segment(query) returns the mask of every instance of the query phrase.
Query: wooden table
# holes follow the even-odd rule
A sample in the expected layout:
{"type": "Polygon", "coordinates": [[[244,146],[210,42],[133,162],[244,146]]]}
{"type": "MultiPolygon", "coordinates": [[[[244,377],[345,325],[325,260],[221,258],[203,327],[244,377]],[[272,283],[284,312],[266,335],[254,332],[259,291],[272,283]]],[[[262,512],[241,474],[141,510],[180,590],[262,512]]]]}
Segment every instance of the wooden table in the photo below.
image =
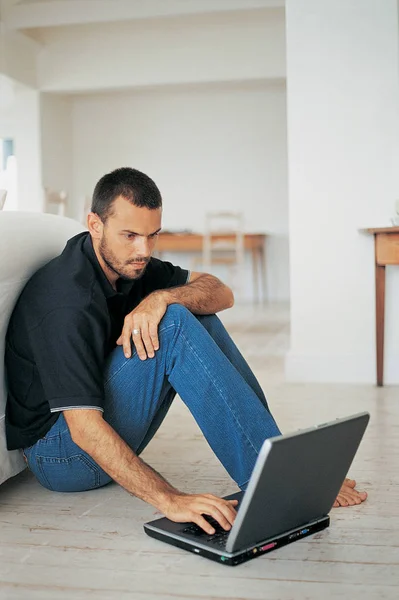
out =
{"type": "MultiPolygon", "coordinates": [[[[244,235],[244,248],[251,253],[252,259],[252,268],[254,288],[254,299],[258,302],[260,297],[265,301],[266,295],[266,279],[265,250],[267,234],[261,233],[248,233],[244,235]],[[260,283],[260,294],[259,291],[259,281],[260,283]]],[[[204,235],[196,233],[161,233],[158,238],[157,249],[159,253],[166,252],[184,252],[188,253],[197,252],[202,252],[204,235]]],[[[233,241],[235,237],[234,234],[212,234],[212,241],[233,241]]]]}
{"type": "Polygon", "coordinates": [[[377,373],[377,386],[383,386],[384,348],[385,307],[385,269],[387,265],[399,265],[399,227],[387,227],[383,228],[376,228],[362,229],[363,232],[374,235],[375,245],[375,280],[376,302],[376,351],[377,373]]]}

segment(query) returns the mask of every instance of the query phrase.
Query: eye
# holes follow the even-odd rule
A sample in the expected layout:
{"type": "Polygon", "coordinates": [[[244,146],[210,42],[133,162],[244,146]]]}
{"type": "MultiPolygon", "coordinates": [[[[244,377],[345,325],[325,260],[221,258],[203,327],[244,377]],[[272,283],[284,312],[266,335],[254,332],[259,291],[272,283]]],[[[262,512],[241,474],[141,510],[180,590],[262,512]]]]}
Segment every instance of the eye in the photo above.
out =
{"type": "Polygon", "coordinates": [[[159,236],[159,232],[155,233],[149,236],[150,238],[154,239],[158,237],[159,236]]]}
{"type": "Polygon", "coordinates": [[[127,239],[132,239],[136,237],[135,234],[131,233],[128,233],[124,234],[124,237],[127,239]]]}

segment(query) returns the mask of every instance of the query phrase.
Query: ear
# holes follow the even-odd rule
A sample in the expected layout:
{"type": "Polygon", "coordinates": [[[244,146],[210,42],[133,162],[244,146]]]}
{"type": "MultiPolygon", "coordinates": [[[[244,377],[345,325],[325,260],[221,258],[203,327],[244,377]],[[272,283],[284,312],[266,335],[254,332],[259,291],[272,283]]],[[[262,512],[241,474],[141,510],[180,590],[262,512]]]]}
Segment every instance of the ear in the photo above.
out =
{"type": "Polygon", "coordinates": [[[100,218],[96,213],[90,212],[87,217],[87,226],[92,238],[97,239],[102,239],[104,224],[100,218]]]}

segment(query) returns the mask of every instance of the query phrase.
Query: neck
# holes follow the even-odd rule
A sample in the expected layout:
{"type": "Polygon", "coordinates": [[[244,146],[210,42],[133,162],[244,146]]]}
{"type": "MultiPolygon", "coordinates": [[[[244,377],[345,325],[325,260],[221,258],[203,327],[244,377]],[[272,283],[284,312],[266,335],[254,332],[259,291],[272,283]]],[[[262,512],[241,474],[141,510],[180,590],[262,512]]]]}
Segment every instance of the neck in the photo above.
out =
{"type": "Polygon", "coordinates": [[[97,242],[93,239],[93,248],[96,255],[98,261],[104,273],[114,290],[116,291],[116,282],[120,276],[112,269],[111,269],[103,259],[99,251],[99,246],[97,242]]]}

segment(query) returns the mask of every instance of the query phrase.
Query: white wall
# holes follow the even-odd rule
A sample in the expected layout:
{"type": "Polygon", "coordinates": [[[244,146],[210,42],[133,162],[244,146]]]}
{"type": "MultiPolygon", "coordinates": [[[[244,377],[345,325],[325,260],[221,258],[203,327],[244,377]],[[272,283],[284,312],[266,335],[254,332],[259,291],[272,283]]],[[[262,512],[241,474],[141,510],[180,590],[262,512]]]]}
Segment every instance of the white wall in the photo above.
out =
{"type": "Polygon", "coordinates": [[[19,84],[14,84],[14,100],[10,106],[0,110],[0,137],[6,137],[14,140],[14,146],[17,163],[17,176],[18,210],[43,211],[43,197],[41,183],[40,122],[40,105],[39,92],[19,84]]]}
{"type": "Polygon", "coordinates": [[[86,25],[45,29],[35,33],[43,45],[38,62],[38,77],[40,89],[46,91],[78,91],[120,89],[138,86],[199,82],[227,81],[248,79],[280,78],[285,76],[284,9],[273,9],[222,14],[133,21],[95,25],[86,25]]]}
{"type": "MultiPolygon", "coordinates": [[[[357,232],[360,227],[388,225],[394,201],[399,195],[398,161],[399,149],[398,21],[396,0],[325,0],[287,0],[287,82],[290,212],[291,312],[292,347],[287,359],[287,375],[290,380],[375,382],[375,320],[373,239],[357,232]]],[[[386,351],[385,382],[399,383],[399,314],[397,307],[399,292],[399,269],[387,270],[386,351]]]]}
{"type": "Polygon", "coordinates": [[[37,64],[36,62],[40,46],[37,42],[19,32],[8,30],[4,25],[4,0],[0,0],[0,17],[3,21],[0,21],[0,73],[4,73],[9,77],[26,85],[34,87],[36,84],[37,64]]]}
{"type": "Polygon", "coordinates": [[[70,195],[72,191],[72,103],[70,97],[61,96],[54,94],[49,94],[43,93],[41,96],[41,145],[42,167],[42,177],[43,187],[49,188],[56,191],[65,190],[70,195]]]}
{"type": "Polygon", "coordinates": [[[95,184],[102,175],[117,167],[126,165],[133,166],[149,174],[160,187],[164,200],[164,228],[203,230],[203,216],[207,210],[224,209],[245,211],[247,230],[272,233],[268,249],[269,299],[287,299],[289,295],[288,277],[286,120],[285,89],[284,85],[247,84],[184,87],[152,90],[144,92],[80,96],[73,100],[73,141],[74,217],[80,214],[82,200],[86,194],[91,194],[95,184]]]}

